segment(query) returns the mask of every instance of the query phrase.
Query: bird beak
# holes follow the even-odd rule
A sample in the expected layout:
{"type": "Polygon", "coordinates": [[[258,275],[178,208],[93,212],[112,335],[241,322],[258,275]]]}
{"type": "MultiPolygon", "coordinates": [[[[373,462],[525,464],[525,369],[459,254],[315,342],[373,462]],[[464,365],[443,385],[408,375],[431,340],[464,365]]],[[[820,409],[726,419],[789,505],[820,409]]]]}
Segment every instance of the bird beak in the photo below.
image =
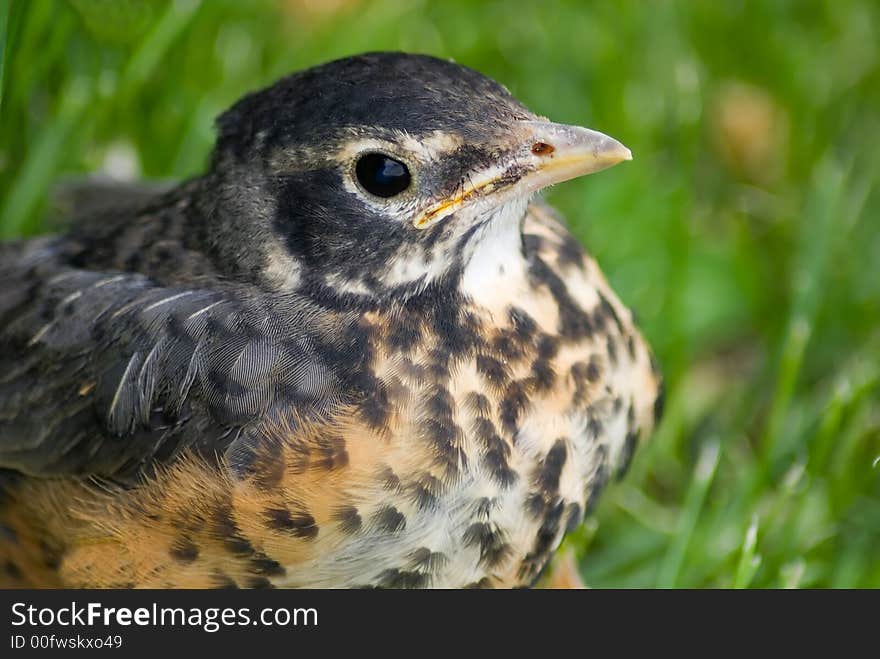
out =
{"type": "Polygon", "coordinates": [[[522,177],[519,188],[523,192],[533,192],[554,184],[603,170],[621,162],[633,159],[631,151],[618,141],[602,133],[583,127],[539,121],[522,121],[522,125],[528,142],[533,170],[522,177]]]}
{"type": "Polygon", "coordinates": [[[499,201],[513,195],[521,196],[531,194],[551,185],[596,172],[632,158],[631,151],[618,141],[604,134],[587,128],[544,121],[517,121],[514,132],[514,146],[508,166],[493,169],[468,177],[468,184],[453,198],[445,199],[419,216],[413,224],[420,229],[430,226],[472,201],[491,195],[499,201]]]}

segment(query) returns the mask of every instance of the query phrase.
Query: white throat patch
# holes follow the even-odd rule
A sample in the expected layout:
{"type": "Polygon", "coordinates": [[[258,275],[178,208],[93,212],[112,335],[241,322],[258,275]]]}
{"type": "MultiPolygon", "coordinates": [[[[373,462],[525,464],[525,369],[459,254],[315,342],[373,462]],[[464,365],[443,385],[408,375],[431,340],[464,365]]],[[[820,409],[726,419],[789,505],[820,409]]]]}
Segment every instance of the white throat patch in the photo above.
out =
{"type": "Polygon", "coordinates": [[[521,283],[526,274],[526,262],[522,249],[522,225],[530,197],[522,196],[511,200],[491,211],[489,220],[469,242],[464,255],[465,266],[461,284],[462,291],[478,303],[491,307],[490,300],[498,297],[500,292],[510,287],[513,282],[521,283]]]}

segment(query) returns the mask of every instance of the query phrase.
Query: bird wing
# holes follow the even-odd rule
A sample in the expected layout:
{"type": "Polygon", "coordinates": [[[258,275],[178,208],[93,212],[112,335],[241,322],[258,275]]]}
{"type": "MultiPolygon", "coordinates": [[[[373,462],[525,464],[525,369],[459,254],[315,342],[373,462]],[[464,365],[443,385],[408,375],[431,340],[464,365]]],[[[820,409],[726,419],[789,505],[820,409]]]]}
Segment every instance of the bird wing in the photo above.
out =
{"type": "Polygon", "coordinates": [[[66,180],[56,185],[52,191],[52,207],[57,218],[63,218],[63,224],[76,224],[77,220],[112,211],[116,211],[144,206],[162,194],[174,188],[175,181],[122,181],[104,177],[88,177],[66,180]]]}
{"type": "Polygon", "coordinates": [[[88,271],[69,266],[60,256],[60,240],[42,238],[0,246],[0,396],[0,467],[40,476],[68,474],[103,476],[123,481],[137,477],[147,465],[167,460],[189,447],[206,455],[219,454],[242,433],[280,410],[293,408],[298,415],[319,414],[338,399],[340,390],[337,366],[354,353],[338,340],[341,322],[326,322],[328,316],[293,294],[271,296],[261,291],[216,282],[202,287],[165,286],[137,273],[88,271]]]}

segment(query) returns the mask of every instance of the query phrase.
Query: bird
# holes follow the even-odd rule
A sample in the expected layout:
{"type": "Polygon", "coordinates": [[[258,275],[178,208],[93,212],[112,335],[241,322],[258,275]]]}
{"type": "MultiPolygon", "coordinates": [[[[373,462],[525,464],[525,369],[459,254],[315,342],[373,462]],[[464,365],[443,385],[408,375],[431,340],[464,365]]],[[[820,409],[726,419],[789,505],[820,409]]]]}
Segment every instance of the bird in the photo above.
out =
{"type": "Polygon", "coordinates": [[[239,100],[216,120],[217,139],[205,173],[176,184],[106,183],[82,188],[58,232],[0,244],[0,580],[5,586],[93,588],[508,588],[533,586],[568,533],[577,528],[609,482],[625,473],[637,446],[650,435],[662,411],[663,385],[657,362],[628,310],[562,218],[539,196],[545,188],[631,159],[631,151],[609,135],[536,116],[500,84],[469,67],[427,55],[376,51],[303,69],[239,100]]]}

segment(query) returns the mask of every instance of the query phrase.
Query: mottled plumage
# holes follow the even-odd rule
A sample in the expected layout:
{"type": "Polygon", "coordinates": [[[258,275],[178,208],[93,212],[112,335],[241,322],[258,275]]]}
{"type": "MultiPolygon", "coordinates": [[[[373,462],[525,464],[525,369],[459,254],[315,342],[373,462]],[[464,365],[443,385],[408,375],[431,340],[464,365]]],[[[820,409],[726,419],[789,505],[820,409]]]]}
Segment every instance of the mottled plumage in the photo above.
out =
{"type": "Polygon", "coordinates": [[[465,67],[423,56],[371,53],[297,73],[239,102],[219,120],[219,140],[208,173],[170,190],[83,194],[66,234],[0,245],[0,551],[7,584],[118,587],[251,587],[270,586],[501,587],[533,584],[566,532],[579,524],[609,478],[624,472],[636,446],[652,429],[660,404],[660,381],[647,347],[598,268],[551,210],[533,197],[538,188],[627,159],[626,149],[599,133],[550,123],[532,114],[496,83],[465,67]],[[364,181],[365,154],[381,154],[385,169],[364,181]]]}

